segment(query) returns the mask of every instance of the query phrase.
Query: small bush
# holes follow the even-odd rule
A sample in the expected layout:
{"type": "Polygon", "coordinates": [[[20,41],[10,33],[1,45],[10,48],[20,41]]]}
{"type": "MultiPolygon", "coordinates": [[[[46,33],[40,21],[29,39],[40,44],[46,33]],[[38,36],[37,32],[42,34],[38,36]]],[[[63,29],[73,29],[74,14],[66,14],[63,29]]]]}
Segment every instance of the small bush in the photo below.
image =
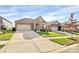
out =
{"type": "Polygon", "coordinates": [[[2,30],[3,34],[7,33],[11,33],[13,31],[11,30],[2,30]]]}
{"type": "Polygon", "coordinates": [[[34,31],[37,31],[35,28],[34,31]]]}
{"type": "Polygon", "coordinates": [[[14,28],[12,28],[13,31],[17,31],[16,30],[15,26],[14,28]]]}
{"type": "Polygon", "coordinates": [[[47,30],[44,29],[39,30],[45,32],[47,30]]]}
{"type": "Polygon", "coordinates": [[[4,30],[8,33],[12,32],[12,30],[4,30]]]}
{"type": "Polygon", "coordinates": [[[6,32],[5,30],[2,31],[4,35],[6,32]]]}

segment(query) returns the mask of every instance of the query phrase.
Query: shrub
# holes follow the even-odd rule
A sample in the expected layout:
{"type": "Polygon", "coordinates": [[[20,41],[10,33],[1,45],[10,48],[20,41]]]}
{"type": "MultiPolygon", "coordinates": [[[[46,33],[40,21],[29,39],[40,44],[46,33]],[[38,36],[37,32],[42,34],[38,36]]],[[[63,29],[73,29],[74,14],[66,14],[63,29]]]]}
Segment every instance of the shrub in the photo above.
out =
{"type": "Polygon", "coordinates": [[[36,29],[33,30],[36,31],[36,29]]]}
{"type": "Polygon", "coordinates": [[[5,34],[7,32],[4,30],[2,30],[3,34],[5,34]]]}
{"type": "Polygon", "coordinates": [[[43,32],[47,31],[45,29],[41,29],[40,31],[45,31],[43,32]]]}
{"type": "Polygon", "coordinates": [[[4,25],[2,26],[1,27],[2,30],[6,30],[6,28],[4,25]]]}
{"type": "Polygon", "coordinates": [[[8,33],[12,32],[12,30],[4,30],[8,33]]]}
{"type": "Polygon", "coordinates": [[[14,31],[16,31],[16,28],[14,27],[11,29],[14,31]]]}

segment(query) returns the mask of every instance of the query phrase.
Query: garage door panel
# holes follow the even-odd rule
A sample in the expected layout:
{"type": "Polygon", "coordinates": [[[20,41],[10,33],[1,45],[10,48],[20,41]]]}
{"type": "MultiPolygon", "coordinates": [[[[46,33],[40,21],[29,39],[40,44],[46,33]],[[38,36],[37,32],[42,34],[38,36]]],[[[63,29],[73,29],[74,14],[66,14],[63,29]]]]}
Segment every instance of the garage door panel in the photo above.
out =
{"type": "Polygon", "coordinates": [[[52,29],[51,27],[52,31],[57,31],[58,29],[58,27],[52,27],[52,29]]]}
{"type": "Polygon", "coordinates": [[[15,28],[19,31],[22,31],[31,30],[31,25],[17,25],[17,28],[15,28]]]}

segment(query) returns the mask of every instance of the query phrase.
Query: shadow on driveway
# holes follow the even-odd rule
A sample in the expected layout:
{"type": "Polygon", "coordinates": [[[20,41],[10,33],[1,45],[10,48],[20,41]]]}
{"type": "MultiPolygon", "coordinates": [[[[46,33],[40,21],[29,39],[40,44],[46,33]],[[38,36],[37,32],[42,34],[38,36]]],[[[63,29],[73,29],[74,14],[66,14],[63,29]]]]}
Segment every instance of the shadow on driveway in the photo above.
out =
{"type": "Polygon", "coordinates": [[[33,31],[25,31],[23,34],[24,39],[29,39],[27,40],[37,38],[41,36],[37,33],[33,31]]]}

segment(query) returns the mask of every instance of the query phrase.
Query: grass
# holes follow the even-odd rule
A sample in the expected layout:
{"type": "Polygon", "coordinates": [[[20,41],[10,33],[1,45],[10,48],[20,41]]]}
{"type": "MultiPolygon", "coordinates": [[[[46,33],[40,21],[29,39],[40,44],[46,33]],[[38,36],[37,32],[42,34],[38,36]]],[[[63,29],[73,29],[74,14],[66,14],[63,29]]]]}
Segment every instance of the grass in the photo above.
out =
{"type": "Polygon", "coordinates": [[[9,40],[13,35],[13,33],[7,33],[3,34],[0,34],[0,40],[9,40]]]}
{"type": "Polygon", "coordinates": [[[67,35],[55,32],[37,32],[44,37],[57,37],[61,36],[65,36],[67,35]]]}
{"type": "Polygon", "coordinates": [[[7,33],[3,34],[0,34],[0,40],[9,40],[13,35],[13,33],[7,33]]]}
{"type": "Polygon", "coordinates": [[[79,35],[79,32],[73,32],[74,34],[79,35]]]}
{"type": "Polygon", "coordinates": [[[12,35],[13,37],[14,31],[10,30],[3,30],[1,31],[4,33],[0,34],[0,40],[7,40],[11,39],[12,35]]]}
{"type": "Polygon", "coordinates": [[[6,45],[0,45],[0,49],[4,47],[6,45]]]}
{"type": "Polygon", "coordinates": [[[50,39],[50,40],[60,44],[63,45],[68,44],[76,41],[66,38],[59,38],[57,39],[50,39]]]}

